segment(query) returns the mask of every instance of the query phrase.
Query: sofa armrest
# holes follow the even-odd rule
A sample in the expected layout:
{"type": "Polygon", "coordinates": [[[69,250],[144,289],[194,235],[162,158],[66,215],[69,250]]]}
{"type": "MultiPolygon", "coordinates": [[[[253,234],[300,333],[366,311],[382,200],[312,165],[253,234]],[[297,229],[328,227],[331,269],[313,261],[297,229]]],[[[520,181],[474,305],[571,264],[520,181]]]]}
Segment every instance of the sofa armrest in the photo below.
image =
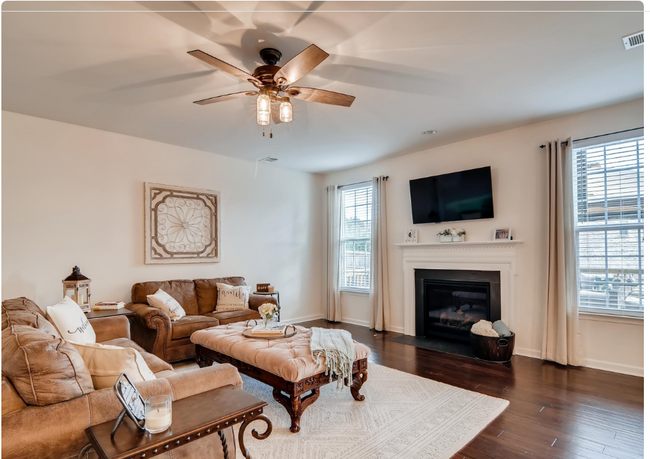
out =
{"type": "Polygon", "coordinates": [[[277,304],[276,298],[272,296],[249,294],[249,305],[250,309],[257,310],[262,304],[267,303],[277,304]]]}
{"type": "MultiPolygon", "coordinates": [[[[112,387],[91,392],[84,396],[64,402],[46,406],[31,406],[2,416],[2,459],[20,459],[34,457],[41,459],[56,459],[76,457],[83,446],[89,442],[84,431],[87,427],[116,419],[122,409],[112,387]],[[52,422],[65,419],[65,422],[52,422]]],[[[236,369],[228,363],[181,373],[165,378],[136,383],[136,387],[145,399],[153,395],[164,394],[171,395],[174,401],[230,384],[241,387],[243,382],[236,369]]],[[[220,448],[214,448],[215,452],[220,452],[220,448]]],[[[119,429],[116,435],[120,435],[119,429]]]]}
{"type": "Polygon", "coordinates": [[[100,343],[106,341],[118,338],[124,338],[131,339],[130,328],[130,324],[128,318],[125,316],[111,316],[109,317],[95,318],[89,320],[96,335],[96,342],[100,343]]]}
{"type": "Polygon", "coordinates": [[[166,327],[167,329],[171,331],[171,320],[166,312],[160,309],[151,306],[147,304],[137,303],[128,303],[125,307],[136,314],[135,320],[144,327],[149,329],[156,330],[162,326],[166,327]]]}

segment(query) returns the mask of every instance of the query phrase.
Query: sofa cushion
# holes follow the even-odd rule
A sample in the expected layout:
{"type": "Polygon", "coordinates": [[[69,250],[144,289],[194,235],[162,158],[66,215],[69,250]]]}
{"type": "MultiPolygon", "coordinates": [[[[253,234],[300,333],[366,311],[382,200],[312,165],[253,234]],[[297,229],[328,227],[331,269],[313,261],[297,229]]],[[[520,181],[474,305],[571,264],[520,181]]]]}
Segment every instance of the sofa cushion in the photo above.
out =
{"type": "Polygon", "coordinates": [[[147,295],[151,295],[160,289],[164,291],[174,298],[181,306],[188,315],[195,315],[199,313],[199,310],[196,297],[196,293],[194,281],[190,280],[173,280],[169,281],[154,281],[137,283],[133,285],[131,297],[133,303],[137,303],[148,304],[147,295]]]}
{"type": "Polygon", "coordinates": [[[240,310],[218,312],[214,312],[206,316],[213,317],[218,319],[220,325],[236,322],[251,320],[256,320],[261,318],[257,310],[245,309],[240,310]]]}
{"type": "Polygon", "coordinates": [[[41,330],[58,338],[61,336],[53,325],[40,313],[25,309],[25,310],[2,310],[2,328],[3,330],[13,325],[26,325],[41,330]]]}
{"type": "Polygon", "coordinates": [[[187,338],[195,331],[219,325],[219,321],[214,317],[199,315],[192,316],[186,316],[172,323],[172,340],[187,338]]]}
{"type": "Polygon", "coordinates": [[[158,289],[154,295],[147,295],[147,300],[150,306],[163,310],[173,322],[187,315],[181,305],[171,296],[161,289],[158,289]]]}
{"type": "Polygon", "coordinates": [[[118,338],[110,340],[101,343],[121,347],[128,347],[134,349],[140,353],[151,370],[154,374],[167,370],[173,370],[172,365],[153,354],[147,352],[132,340],[124,338],[118,338]]]}
{"type": "Polygon", "coordinates": [[[2,310],[10,310],[14,311],[21,310],[28,310],[37,313],[43,313],[36,303],[29,299],[25,297],[21,297],[17,298],[2,301],[2,310]]]}
{"type": "Polygon", "coordinates": [[[209,279],[198,279],[194,280],[198,302],[199,314],[206,314],[215,310],[217,302],[217,283],[221,283],[235,286],[246,285],[244,277],[238,276],[209,279]]]}
{"type": "Polygon", "coordinates": [[[140,353],[131,347],[122,347],[104,344],[93,343],[89,344],[72,343],[80,354],[92,378],[93,384],[95,389],[109,388],[114,386],[121,373],[125,373],[134,383],[156,379],[155,375],[147,365],[140,353]]]}
{"type": "Polygon", "coordinates": [[[95,343],[96,339],[96,335],[92,326],[83,312],[76,302],[66,296],[62,301],[55,305],[46,307],[48,316],[63,338],[68,341],[82,343],[95,343]]]}
{"type": "Polygon", "coordinates": [[[2,350],[3,372],[10,381],[23,400],[30,405],[48,405],[69,400],[91,392],[93,388],[92,379],[79,353],[70,343],[39,330],[26,325],[14,325],[2,331],[2,350]]]}
{"type": "Polygon", "coordinates": [[[3,374],[2,379],[2,405],[1,403],[2,411],[2,415],[21,410],[27,406],[8,379],[3,374]]]}

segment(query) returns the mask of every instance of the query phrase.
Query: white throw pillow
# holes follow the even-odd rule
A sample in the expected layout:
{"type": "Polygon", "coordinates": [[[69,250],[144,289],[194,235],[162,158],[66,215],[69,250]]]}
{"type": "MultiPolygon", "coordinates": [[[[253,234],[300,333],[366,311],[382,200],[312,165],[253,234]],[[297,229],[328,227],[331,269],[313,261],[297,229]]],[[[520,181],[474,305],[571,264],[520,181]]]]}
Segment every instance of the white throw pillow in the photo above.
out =
{"type": "Polygon", "coordinates": [[[147,300],[150,305],[166,312],[172,321],[178,320],[186,315],[185,311],[179,303],[171,296],[159,288],[158,291],[153,295],[147,295],[147,300]]]}
{"type": "Polygon", "coordinates": [[[134,349],[96,343],[88,344],[72,343],[81,356],[92,378],[94,388],[97,390],[104,388],[113,387],[121,373],[126,373],[133,383],[156,379],[154,373],[150,370],[141,354],[134,349]]]}
{"type": "Polygon", "coordinates": [[[251,289],[251,286],[233,286],[228,284],[216,283],[217,289],[217,299],[216,312],[245,309],[249,308],[249,297],[251,289]]]}
{"type": "Polygon", "coordinates": [[[47,307],[47,314],[50,320],[55,326],[64,340],[75,343],[96,343],[96,335],[90,323],[83,312],[75,301],[66,296],[62,301],[55,305],[47,307]]]}

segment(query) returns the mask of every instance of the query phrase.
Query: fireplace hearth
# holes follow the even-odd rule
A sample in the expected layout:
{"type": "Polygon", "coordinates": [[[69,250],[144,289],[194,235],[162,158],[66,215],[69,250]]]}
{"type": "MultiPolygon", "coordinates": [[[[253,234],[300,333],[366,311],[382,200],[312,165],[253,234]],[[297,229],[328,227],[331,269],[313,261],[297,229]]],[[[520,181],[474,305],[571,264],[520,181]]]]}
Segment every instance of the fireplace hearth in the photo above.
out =
{"type": "Polygon", "coordinates": [[[456,340],[469,342],[471,325],[482,319],[492,321],[499,320],[501,316],[500,292],[500,273],[496,271],[420,269],[419,269],[415,269],[415,292],[416,336],[456,340]]]}

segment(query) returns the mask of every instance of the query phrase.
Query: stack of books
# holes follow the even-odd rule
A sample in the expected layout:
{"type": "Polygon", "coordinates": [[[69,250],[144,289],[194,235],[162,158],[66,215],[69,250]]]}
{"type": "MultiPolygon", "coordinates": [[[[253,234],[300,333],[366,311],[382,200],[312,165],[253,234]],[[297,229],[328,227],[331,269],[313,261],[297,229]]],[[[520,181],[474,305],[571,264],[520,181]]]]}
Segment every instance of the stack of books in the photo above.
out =
{"type": "Polygon", "coordinates": [[[272,327],[265,328],[263,324],[260,324],[251,329],[250,334],[269,335],[284,335],[286,326],[284,325],[277,324],[272,327]]]}
{"type": "Polygon", "coordinates": [[[104,310],[117,310],[122,308],[126,305],[125,304],[122,300],[118,302],[98,302],[94,304],[93,310],[97,311],[104,310]]]}

